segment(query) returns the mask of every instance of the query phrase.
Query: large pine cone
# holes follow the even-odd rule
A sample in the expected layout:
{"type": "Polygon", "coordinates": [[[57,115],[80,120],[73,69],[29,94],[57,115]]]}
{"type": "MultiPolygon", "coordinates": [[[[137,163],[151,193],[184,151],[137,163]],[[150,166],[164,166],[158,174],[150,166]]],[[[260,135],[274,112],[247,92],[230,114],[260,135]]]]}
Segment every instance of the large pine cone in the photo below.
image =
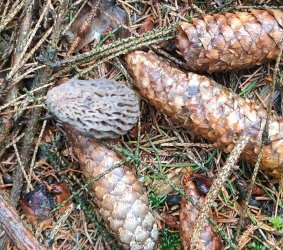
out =
{"type": "MultiPolygon", "coordinates": [[[[242,158],[254,163],[256,162],[260,148],[263,129],[265,125],[267,114],[266,110],[251,100],[245,99],[240,97],[227,88],[220,85],[209,78],[192,73],[185,73],[173,66],[165,60],[150,52],[136,51],[126,55],[127,66],[130,73],[133,77],[133,82],[143,96],[162,113],[170,116],[172,120],[177,122],[186,129],[215,143],[216,146],[228,153],[232,151],[235,143],[242,135],[249,134],[251,138],[241,156],[242,158]]],[[[283,172],[283,118],[272,114],[270,119],[269,134],[270,143],[265,145],[261,162],[261,168],[271,175],[280,178],[283,172]]]]}
{"type": "Polygon", "coordinates": [[[274,9],[264,10],[259,10],[253,9],[248,12],[241,12],[209,15],[205,15],[201,18],[193,18],[191,23],[180,22],[180,30],[176,40],[176,46],[179,50],[186,61],[186,68],[198,71],[221,71],[242,69],[254,66],[276,58],[283,40],[283,11],[274,9]]]}

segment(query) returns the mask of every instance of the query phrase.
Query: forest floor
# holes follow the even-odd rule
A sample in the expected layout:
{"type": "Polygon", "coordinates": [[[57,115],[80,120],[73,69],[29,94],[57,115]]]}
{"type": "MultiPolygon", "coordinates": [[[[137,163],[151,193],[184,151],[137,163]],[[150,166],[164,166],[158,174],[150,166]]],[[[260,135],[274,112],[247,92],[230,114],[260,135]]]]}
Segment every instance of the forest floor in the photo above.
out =
{"type": "MultiPolygon", "coordinates": [[[[77,0],[9,0],[0,2],[0,179],[0,187],[27,226],[41,243],[53,249],[120,249],[119,245],[106,229],[94,200],[66,137],[62,126],[48,111],[44,103],[46,94],[49,89],[73,77],[79,77],[83,79],[107,78],[131,84],[131,80],[122,55],[137,48],[145,50],[151,49],[182,66],[182,59],[176,51],[173,38],[178,21],[189,21],[193,18],[208,14],[238,11],[246,11],[250,8],[278,8],[282,1],[243,0],[161,1],[104,1],[99,5],[97,1],[77,0]],[[49,209],[42,211],[39,217],[24,212],[27,200],[25,195],[33,190],[43,190],[53,184],[69,188],[64,195],[70,196],[72,206],[68,203],[65,211],[57,210],[55,214],[49,209]],[[147,42],[146,32],[164,29],[164,41],[158,43],[159,37],[153,37],[147,42]],[[141,39],[124,48],[121,39],[128,41],[127,37],[135,37],[141,39]]],[[[182,194],[182,177],[188,172],[196,173],[199,188],[209,189],[210,184],[221,172],[228,155],[214,148],[213,144],[183,129],[142,99],[140,122],[128,133],[119,139],[120,154],[129,160],[148,195],[153,212],[156,218],[160,235],[158,249],[180,249],[179,222],[180,201],[182,194]]],[[[212,205],[213,218],[224,236],[224,245],[229,249],[283,249],[283,181],[279,182],[260,170],[257,175],[254,183],[251,182],[255,165],[239,160],[212,205]],[[247,197],[248,190],[252,190],[251,197],[247,197]],[[242,213],[243,223],[239,223],[242,213]],[[248,207],[244,205],[248,198],[248,207]]],[[[276,66],[274,61],[248,69],[237,71],[203,74],[229,88],[242,97],[253,99],[265,108],[272,97],[272,108],[278,115],[282,115],[283,107],[282,89],[276,88],[273,93],[274,73],[275,69],[282,87],[283,71],[283,63],[276,66]]],[[[0,249],[13,249],[14,244],[0,227],[0,249]]]]}

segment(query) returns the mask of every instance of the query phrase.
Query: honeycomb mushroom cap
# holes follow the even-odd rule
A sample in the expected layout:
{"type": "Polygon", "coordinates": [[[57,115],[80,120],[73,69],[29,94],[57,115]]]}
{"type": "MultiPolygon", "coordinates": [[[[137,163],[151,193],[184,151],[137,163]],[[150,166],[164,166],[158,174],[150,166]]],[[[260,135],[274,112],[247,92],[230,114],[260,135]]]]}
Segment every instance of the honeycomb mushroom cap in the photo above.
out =
{"type": "Polygon", "coordinates": [[[139,107],[139,101],[134,91],[125,85],[112,80],[102,78],[94,80],[81,80],[73,78],[61,85],[53,88],[47,93],[46,103],[49,109],[59,120],[72,126],[83,135],[91,136],[98,139],[103,138],[116,138],[124,134],[134,126],[140,114],[139,107]]]}

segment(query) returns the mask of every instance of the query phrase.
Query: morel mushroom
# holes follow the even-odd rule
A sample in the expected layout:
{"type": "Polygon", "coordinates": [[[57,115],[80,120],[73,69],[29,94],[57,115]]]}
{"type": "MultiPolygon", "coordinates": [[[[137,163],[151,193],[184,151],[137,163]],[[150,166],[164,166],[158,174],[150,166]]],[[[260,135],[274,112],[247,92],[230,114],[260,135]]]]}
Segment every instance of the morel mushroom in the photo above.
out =
{"type": "MultiPolygon", "coordinates": [[[[65,83],[52,89],[48,93],[46,102],[50,110],[60,119],[69,125],[65,125],[66,131],[69,139],[77,156],[86,179],[91,180],[113,167],[117,164],[121,164],[121,157],[114,151],[110,149],[102,142],[93,138],[115,137],[125,133],[136,121],[139,115],[139,105],[138,100],[133,91],[126,86],[114,81],[104,79],[83,81],[77,79],[73,79],[65,83]]],[[[158,229],[150,209],[147,196],[138,180],[132,170],[127,165],[123,164],[101,177],[91,185],[92,190],[95,197],[102,216],[111,232],[124,249],[154,249],[158,236],[158,229]]]]}
{"type": "Polygon", "coordinates": [[[71,125],[82,134],[96,138],[116,138],[123,135],[135,125],[140,114],[139,109],[139,102],[134,91],[129,88],[125,85],[112,80],[105,79],[87,80],[70,79],[65,83],[50,90],[47,95],[46,103],[50,110],[63,122],[71,125]]]}
{"type": "MultiPolygon", "coordinates": [[[[255,164],[261,145],[261,138],[267,115],[267,111],[252,100],[245,99],[240,97],[227,88],[220,85],[209,78],[192,73],[185,73],[170,64],[165,60],[150,52],[136,51],[126,55],[127,66],[130,73],[133,77],[133,82],[145,98],[161,112],[170,116],[172,120],[178,123],[187,130],[214,142],[216,146],[228,153],[233,149],[235,143],[243,134],[249,134],[251,138],[241,157],[255,164]]],[[[265,145],[261,162],[261,168],[271,175],[280,178],[283,172],[283,121],[282,117],[272,114],[270,118],[270,122],[268,134],[270,143],[265,145]]]]}
{"type": "Polygon", "coordinates": [[[176,40],[176,46],[179,50],[186,61],[186,68],[199,71],[220,71],[241,69],[254,66],[276,58],[280,49],[281,44],[283,40],[283,11],[275,9],[261,10],[252,9],[250,12],[242,12],[206,15],[200,18],[193,18],[191,23],[184,22],[180,22],[180,30],[176,40]]]}

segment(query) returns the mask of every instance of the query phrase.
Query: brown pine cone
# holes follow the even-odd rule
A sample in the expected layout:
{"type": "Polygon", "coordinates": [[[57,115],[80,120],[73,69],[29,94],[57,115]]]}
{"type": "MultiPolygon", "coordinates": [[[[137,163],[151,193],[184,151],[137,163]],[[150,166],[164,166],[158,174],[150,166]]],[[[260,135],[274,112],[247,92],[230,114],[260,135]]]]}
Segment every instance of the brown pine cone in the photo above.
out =
{"type": "MultiPolygon", "coordinates": [[[[155,247],[158,237],[158,230],[153,216],[149,208],[149,204],[147,196],[142,186],[130,168],[125,165],[116,168],[102,177],[91,185],[92,190],[96,199],[96,203],[100,209],[100,212],[110,231],[121,245],[124,249],[141,250],[139,249],[151,250],[155,247]]],[[[116,164],[121,163],[121,158],[117,153],[110,149],[102,143],[88,137],[79,135],[76,131],[66,126],[67,133],[85,176],[87,180],[91,180],[97,176],[103,173],[116,164]]]]}
{"type": "MultiPolygon", "coordinates": [[[[141,95],[148,99],[151,104],[160,110],[160,112],[170,116],[173,121],[177,122],[183,127],[189,131],[194,133],[215,143],[216,146],[228,153],[233,149],[235,143],[243,134],[249,134],[251,138],[244,151],[240,157],[254,163],[256,162],[261,143],[262,132],[266,121],[267,111],[252,100],[245,99],[240,97],[227,88],[220,85],[209,78],[192,73],[185,73],[169,64],[168,62],[151,52],[147,53],[142,51],[135,51],[126,55],[126,59],[129,72],[133,77],[133,83],[138,88],[141,95]]],[[[283,118],[272,114],[270,119],[269,134],[270,143],[264,147],[263,156],[261,162],[261,167],[268,174],[280,178],[283,172],[283,118]]]]}
{"type": "MultiPolygon", "coordinates": [[[[182,249],[187,250],[191,249],[191,239],[195,223],[200,213],[199,209],[193,206],[190,201],[188,201],[183,197],[181,198],[180,219],[180,237],[182,249]]],[[[222,243],[221,239],[211,224],[206,220],[203,226],[198,244],[195,246],[194,250],[219,250],[224,249],[223,243],[222,243]]],[[[199,192],[196,186],[193,182],[189,173],[188,175],[184,176],[183,180],[184,190],[187,195],[189,195],[194,202],[199,204],[200,206],[204,204],[205,198],[199,194],[199,192]]],[[[212,216],[212,212],[210,210],[209,215],[212,216]]]]}
{"type": "Polygon", "coordinates": [[[217,71],[236,70],[250,67],[275,59],[278,54],[280,46],[283,40],[283,11],[274,9],[264,10],[259,10],[253,9],[248,12],[241,12],[209,15],[205,15],[201,18],[193,18],[191,23],[180,22],[180,29],[176,41],[176,46],[179,50],[186,61],[185,67],[191,70],[212,72],[217,71]]]}

